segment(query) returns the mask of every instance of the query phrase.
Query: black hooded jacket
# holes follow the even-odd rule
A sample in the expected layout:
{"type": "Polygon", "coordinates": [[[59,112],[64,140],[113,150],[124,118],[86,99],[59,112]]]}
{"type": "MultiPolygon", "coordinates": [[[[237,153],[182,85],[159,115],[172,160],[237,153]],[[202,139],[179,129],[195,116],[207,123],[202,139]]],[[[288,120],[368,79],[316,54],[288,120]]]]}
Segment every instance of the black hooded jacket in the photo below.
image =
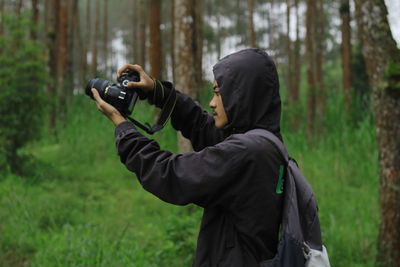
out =
{"type": "MultiPolygon", "coordinates": [[[[176,154],[161,150],[157,142],[141,135],[129,121],[122,123],[116,127],[117,149],[121,159],[128,169],[136,173],[137,177],[143,188],[165,201],[177,205],[193,203],[203,207],[204,211],[198,241],[194,266],[259,266],[259,262],[273,257],[276,252],[282,205],[282,195],[278,188],[279,171],[285,160],[271,143],[262,137],[247,131],[258,128],[267,129],[280,138],[280,102],[278,77],[274,63],[266,53],[257,49],[245,49],[221,59],[214,67],[213,72],[219,86],[222,98],[229,122],[223,129],[216,129],[213,118],[189,97],[177,91],[178,99],[171,117],[172,125],[191,141],[195,152],[176,154]]],[[[157,91],[164,90],[163,96],[167,95],[173,88],[171,83],[157,83],[157,91]]],[[[165,97],[160,96],[149,101],[161,107],[165,97]]]]}

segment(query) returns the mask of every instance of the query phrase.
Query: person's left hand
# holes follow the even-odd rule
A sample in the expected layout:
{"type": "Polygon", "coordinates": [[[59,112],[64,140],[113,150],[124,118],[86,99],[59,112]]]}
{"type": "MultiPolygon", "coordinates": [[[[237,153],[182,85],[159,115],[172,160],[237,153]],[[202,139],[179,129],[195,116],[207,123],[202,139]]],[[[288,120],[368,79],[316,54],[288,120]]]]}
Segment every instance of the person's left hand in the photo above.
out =
{"type": "Polygon", "coordinates": [[[112,121],[116,126],[126,120],[120,113],[117,109],[103,100],[100,96],[98,92],[95,88],[91,89],[94,99],[95,99],[98,110],[100,111],[112,121]]]}

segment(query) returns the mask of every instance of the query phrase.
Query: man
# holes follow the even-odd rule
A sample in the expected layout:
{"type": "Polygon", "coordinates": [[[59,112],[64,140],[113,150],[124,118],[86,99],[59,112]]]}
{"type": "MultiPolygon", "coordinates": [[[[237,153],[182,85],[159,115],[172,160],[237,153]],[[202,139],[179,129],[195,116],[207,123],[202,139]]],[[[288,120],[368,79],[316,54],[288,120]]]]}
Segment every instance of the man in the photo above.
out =
{"type": "MultiPolygon", "coordinates": [[[[121,159],[128,169],[136,173],[139,181],[145,189],[165,201],[177,205],[192,203],[204,208],[204,212],[199,235],[194,266],[259,266],[260,262],[272,258],[276,254],[282,205],[282,175],[279,170],[284,164],[284,160],[277,149],[266,139],[248,131],[254,129],[266,129],[281,139],[280,130],[280,102],[278,77],[274,63],[266,53],[258,49],[245,49],[221,59],[214,67],[214,95],[209,105],[214,111],[212,116],[208,114],[189,97],[179,92],[171,119],[172,125],[191,141],[195,152],[176,154],[161,150],[157,142],[144,136],[114,108],[102,100],[95,89],[92,90],[99,109],[116,124],[116,146],[121,159]]],[[[140,82],[131,82],[129,86],[137,88],[147,94],[149,102],[161,107],[170,92],[174,89],[171,83],[154,81],[138,65],[126,65],[118,71],[118,75],[130,68],[140,73],[140,82]]]]}

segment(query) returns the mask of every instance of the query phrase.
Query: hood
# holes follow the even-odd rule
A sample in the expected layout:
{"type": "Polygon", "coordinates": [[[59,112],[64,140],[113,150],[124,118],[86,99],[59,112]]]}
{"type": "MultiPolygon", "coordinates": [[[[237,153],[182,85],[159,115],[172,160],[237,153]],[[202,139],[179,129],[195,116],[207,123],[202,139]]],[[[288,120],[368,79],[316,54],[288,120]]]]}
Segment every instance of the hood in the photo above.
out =
{"type": "Polygon", "coordinates": [[[223,104],[229,121],[225,129],[232,133],[243,133],[253,129],[260,128],[265,129],[273,133],[281,139],[280,130],[281,102],[279,92],[279,81],[277,71],[274,63],[267,53],[259,49],[251,48],[234,53],[223,58],[214,66],[213,70],[214,76],[218,84],[222,98],[223,104]]]}

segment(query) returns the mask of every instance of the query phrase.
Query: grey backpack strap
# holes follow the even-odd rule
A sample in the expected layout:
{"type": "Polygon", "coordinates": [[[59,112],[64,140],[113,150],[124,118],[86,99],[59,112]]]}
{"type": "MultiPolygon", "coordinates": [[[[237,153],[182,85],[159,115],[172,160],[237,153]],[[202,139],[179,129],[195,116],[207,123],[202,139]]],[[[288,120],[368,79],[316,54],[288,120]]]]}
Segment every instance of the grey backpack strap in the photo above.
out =
{"type": "Polygon", "coordinates": [[[281,140],[275,135],[271,132],[267,130],[263,129],[254,129],[247,132],[247,133],[251,134],[255,134],[257,135],[266,137],[280,152],[284,159],[287,165],[289,161],[289,156],[286,148],[281,140]]]}

